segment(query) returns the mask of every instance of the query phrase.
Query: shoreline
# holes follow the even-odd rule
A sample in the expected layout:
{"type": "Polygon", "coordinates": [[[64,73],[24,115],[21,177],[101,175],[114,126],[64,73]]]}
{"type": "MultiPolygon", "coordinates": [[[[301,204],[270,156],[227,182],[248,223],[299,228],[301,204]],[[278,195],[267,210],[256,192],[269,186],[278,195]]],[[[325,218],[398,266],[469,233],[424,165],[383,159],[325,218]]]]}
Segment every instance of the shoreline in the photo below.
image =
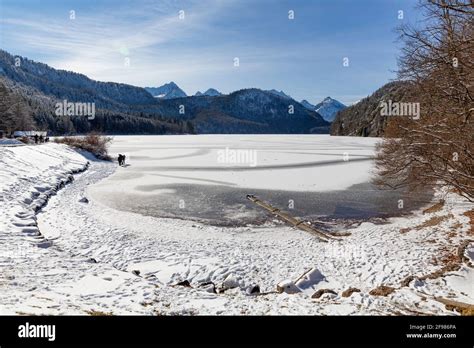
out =
{"type": "MultiPolygon", "coordinates": [[[[34,269],[39,283],[30,280],[29,288],[18,293],[16,300],[25,296],[21,307],[10,301],[1,301],[0,313],[9,313],[8,307],[17,312],[36,314],[87,314],[93,311],[116,314],[367,314],[411,313],[398,308],[417,302],[417,310],[435,314],[454,314],[432,299],[422,300],[420,292],[436,294],[443,293],[443,283],[451,284],[461,276],[470,280],[473,272],[465,267],[445,277],[421,282],[414,280],[404,287],[386,296],[373,296],[368,293],[379,285],[397,286],[410,275],[436,271],[440,268],[430,264],[427,259],[436,256],[443,249],[460,241],[468,219],[461,217],[465,209],[456,197],[439,211],[425,216],[419,211],[408,217],[390,218],[388,224],[381,225],[365,222],[351,230],[352,235],[343,240],[323,246],[306,233],[283,226],[224,228],[203,225],[195,222],[153,218],[131,213],[117,212],[91,199],[86,204],[78,201],[85,196],[90,185],[105,177],[104,173],[111,173],[112,163],[91,162],[89,170],[76,176],[76,180],[52,197],[38,216],[38,223],[43,234],[53,242],[53,247],[41,250],[45,265],[34,269]],[[273,293],[278,283],[297,278],[309,269],[318,269],[323,276],[318,282],[306,282],[297,294],[273,293]],[[447,239],[436,246],[422,242],[433,234],[425,228],[416,229],[432,217],[443,216],[450,212],[455,218],[442,222],[440,235],[447,239]],[[218,288],[232,281],[237,284],[219,295],[199,284],[212,282],[218,288]],[[326,294],[317,299],[310,298],[317,290],[332,288],[338,295],[326,294]],[[452,226],[459,222],[463,225],[457,229],[461,236],[444,237],[452,226]],[[346,298],[340,295],[350,287],[356,287],[362,291],[346,298]],[[261,295],[249,295],[249,289],[258,284],[261,295]],[[174,285],[187,279],[192,288],[174,285]],[[405,234],[399,233],[402,228],[410,229],[405,234]]],[[[473,303],[474,294],[461,295],[463,291],[456,291],[458,300],[473,303]]],[[[9,297],[0,290],[0,298],[9,297]]]]}

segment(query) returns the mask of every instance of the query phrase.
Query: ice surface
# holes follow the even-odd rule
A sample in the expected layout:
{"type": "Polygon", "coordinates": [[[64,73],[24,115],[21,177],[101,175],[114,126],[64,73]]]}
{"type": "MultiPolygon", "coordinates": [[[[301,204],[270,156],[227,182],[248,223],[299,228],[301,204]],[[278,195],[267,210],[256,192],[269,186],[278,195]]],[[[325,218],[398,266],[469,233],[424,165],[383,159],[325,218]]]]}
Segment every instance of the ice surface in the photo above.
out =
{"type": "Polygon", "coordinates": [[[114,185],[113,180],[123,180],[123,190],[143,192],[140,187],[146,185],[162,185],[180,183],[221,185],[251,189],[259,189],[297,191],[326,191],[346,188],[352,185],[369,181],[373,163],[374,147],[378,140],[374,138],[334,137],[323,135],[198,135],[194,136],[116,136],[110,150],[114,156],[120,153],[127,155],[127,162],[131,166],[119,171],[107,182],[100,186],[114,185]],[[227,147],[230,150],[246,150],[250,154],[256,154],[256,166],[252,166],[253,161],[232,163],[231,155],[227,156],[229,162],[219,161],[219,153],[223,154],[227,147]]]}
{"type": "Polygon", "coordinates": [[[379,190],[369,183],[373,166],[374,145],[379,140],[372,138],[332,137],[324,135],[201,135],[197,136],[125,136],[115,137],[110,150],[115,156],[126,153],[128,166],[120,169],[113,175],[88,191],[96,199],[113,208],[158,217],[169,217],[202,221],[223,226],[241,226],[264,223],[268,219],[266,213],[246,200],[246,195],[251,193],[281,209],[287,209],[295,216],[307,219],[316,219],[322,216],[333,218],[366,218],[385,215],[395,215],[401,212],[398,206],[399,198],[404,200],[405,213],[432,199],[424,195],[410,196],[398,191],[379,190]],[[223,163],[218,156],[235,150],[249,152],[256,161],[245,163],[223,163]]]}

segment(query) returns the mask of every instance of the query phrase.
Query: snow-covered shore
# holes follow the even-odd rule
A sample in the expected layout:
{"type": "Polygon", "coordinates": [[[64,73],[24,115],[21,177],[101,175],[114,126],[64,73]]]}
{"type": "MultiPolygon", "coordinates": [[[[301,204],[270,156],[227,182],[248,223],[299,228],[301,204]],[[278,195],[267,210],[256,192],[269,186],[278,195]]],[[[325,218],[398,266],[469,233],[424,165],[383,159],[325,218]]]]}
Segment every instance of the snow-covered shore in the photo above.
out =
{"type": "MultiPolygon", "coordinates": [[[[463,260],[458,268],[438,277],[406,281],[409,276],[421,278],[438,271],[455,260],[458,248],[464,240],[473,239],[468,216],[462,215],[473,207],[453,194],[448,194],[444,206],[430,213],[416,212],[410,216],[391,218],[384,224],[364,223],[350,230],[351,235],[337,241],[322,243],[303,231],[273,224],[260,227],[225,228],[205,225],[190,221],[147,217],[128,212],[118,212],[90,198],[88,188],[113,173],[116,167],[112,163],[95,161],[61,145],[48,145],[0,148],[0,268],[0,314],[84,314],[95,312],[118,314],[410,314],[418,313],[455,314],[433,298],[441,297],[474,304],[473,271],[463,260]],[[290,283],[310,269],[317,269],[295,284],[295,294],[276,293],[277,284],[290,283]],[[368,293],[382,285],[395,288],[388,296],[378,296],[368,293]],[[336,294],[326,293],[318,298],[311,297],[321,289],[330,289],[336,294]],[[350,287],[360,289],[347,298],[341,294],[350,287]],[[214,284],[217,288],[231,288],[219,294],[212,292],[214,284]],[[48,203],[39,213],[35,213],[49,198],[48,203]],[[175,285],[186,280],[191,286],[175,285]],[[261,294],[250,294],[258,286],[261,294]],[[74,178],[71,182],[72,173],[83,171],[74,178]],[[57,191],[65,182],[70,182],[64,189],[57,191]]],[[[472,245],[466,249],[465,257],[472,259],[473,249],[472,245]]]]}

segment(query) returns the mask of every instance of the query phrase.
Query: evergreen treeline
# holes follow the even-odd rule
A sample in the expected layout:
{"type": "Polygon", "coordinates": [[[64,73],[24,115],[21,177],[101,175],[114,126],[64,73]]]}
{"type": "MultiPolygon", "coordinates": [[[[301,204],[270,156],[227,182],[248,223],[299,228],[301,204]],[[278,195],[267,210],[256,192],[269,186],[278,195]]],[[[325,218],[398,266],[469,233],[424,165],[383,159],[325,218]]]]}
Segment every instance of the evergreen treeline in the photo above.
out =
{"type": "Polygon", "coordinates": [[[0,130],[8,134],[18,130],[29,130],[33,129],[50,131],[53,135],[76,134],[82,134],[95,131],[107,134],[171,134],[194,133],[194,129],[190,121],[182,120],[177,120],[151,114],[137,113],[129,113],[100,109],[96,110],[95,118],[90,120],[85,116],[56,116],[55,111],[55,104],[59,101],[44,95],[37,91],[33,91],[25,87],[13,83],[4,77],[0,77],[0,130]]]}

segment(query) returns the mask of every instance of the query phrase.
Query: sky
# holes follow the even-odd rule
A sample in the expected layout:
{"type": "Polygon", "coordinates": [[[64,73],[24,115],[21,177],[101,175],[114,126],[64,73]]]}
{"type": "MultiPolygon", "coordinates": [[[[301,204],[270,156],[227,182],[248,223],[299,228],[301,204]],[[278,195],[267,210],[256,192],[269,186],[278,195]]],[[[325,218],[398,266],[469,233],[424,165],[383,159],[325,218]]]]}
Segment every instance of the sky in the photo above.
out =
{"type": "Polygon", "coordinates": [[[158,0],[0,0],[0,47],[10,53],[45,63],[55,68],[82,73],[95,80],[126,83],[138,86],[158,86],[174,80],[188,95],[213,87],[224,93],[251,87],[282,90],[299,101],[305,99],[314,104],[329,96],[347,104],[351,104],[366,96],[396,77],[397,57],[401,44],[397,40],[396,26],[417,21],[416,0],[158,0]]]}

